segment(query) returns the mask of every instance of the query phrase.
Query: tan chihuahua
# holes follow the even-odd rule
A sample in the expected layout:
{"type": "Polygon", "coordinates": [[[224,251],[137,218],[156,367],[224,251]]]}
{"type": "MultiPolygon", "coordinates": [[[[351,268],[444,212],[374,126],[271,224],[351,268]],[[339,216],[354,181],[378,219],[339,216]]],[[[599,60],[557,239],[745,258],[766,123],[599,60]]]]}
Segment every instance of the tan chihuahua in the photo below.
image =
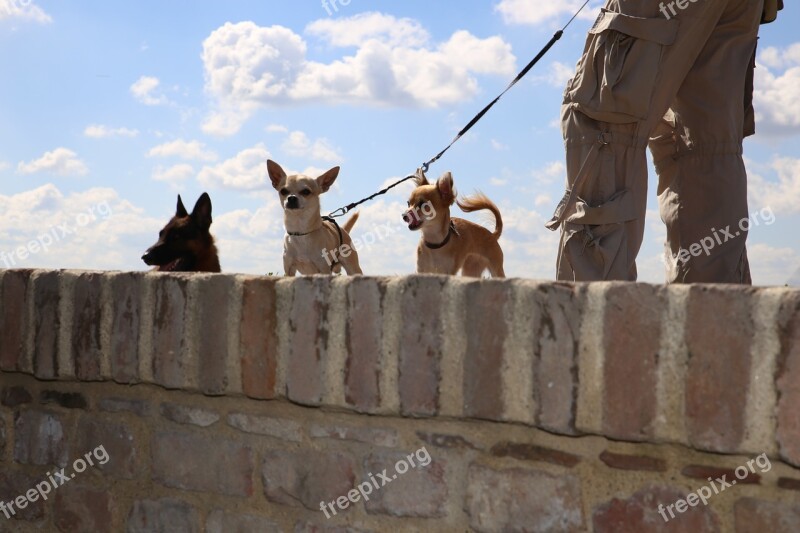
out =
{"type": "Polygon", "coordinates": [[[402,215],[410,230],[422,230],[422,238],[417,251],[417,272],[455,275],[460,270],[464,276],[480,277],[487,268],[494,278],[504,278],[503,253],[498,241],[502,233],[503,225],[501,214],[496,205],[481,193],[456,201],[461,210],[468,213],[483,210],[490,210],[495,218],[495,229],[493,233],[482,226],[460,218],[451,218],[450,209],[457,197],[451,172],[447,172],[432,186],[424,175],[421,171],[416,181],[417,185],[408,202],[409,209],[402,215]]]}
{"type": "Polygon", "coordinates": [[[286,233],[284,248],[284,267],[286,276],[295,276],[298,271],[302,275],[329,274],[340,273],[342,266],[349,275],[363,274],[359,264],[357,251],[353,247],[349,234],[358,219],[358,213],[354,214],[341,229],[337,223],[321,218],[320,196],[329,190],[337,178],[340,170],[339,166],[334,168],[315,179],[301,174],[288,176],[281,166],[270,159],[267,163],[269,176],[273,186],[279,193],[284,214],[286,233]]]}

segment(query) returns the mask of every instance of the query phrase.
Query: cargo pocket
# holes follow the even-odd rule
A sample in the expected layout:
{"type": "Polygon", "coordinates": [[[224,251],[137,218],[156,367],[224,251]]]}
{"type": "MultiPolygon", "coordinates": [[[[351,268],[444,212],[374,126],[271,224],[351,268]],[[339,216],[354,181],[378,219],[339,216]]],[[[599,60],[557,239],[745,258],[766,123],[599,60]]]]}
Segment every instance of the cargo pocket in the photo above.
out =
{"type": "Polygon", "coordinates": [[[595,120],[612,123],[627,123],[636,122],[647,118],[665,47],[674,43],[679,25],[678,19],[636,17],[603,9],[595,24],[589,32],[592,37],[575,76],[568,85],[565,103],[574,103],[578,109],[595,120]]]}

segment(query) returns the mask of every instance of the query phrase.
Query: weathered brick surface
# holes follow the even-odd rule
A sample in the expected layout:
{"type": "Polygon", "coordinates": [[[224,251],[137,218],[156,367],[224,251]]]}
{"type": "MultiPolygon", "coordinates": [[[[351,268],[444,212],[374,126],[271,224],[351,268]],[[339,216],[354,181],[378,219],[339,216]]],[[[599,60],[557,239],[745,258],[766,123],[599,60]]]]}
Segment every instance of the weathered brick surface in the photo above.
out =
{"type": "Polygon", "coordinates": [[[128,515],[126,525],[126,533],[151,533],[155,532],[196,533],[201,532],[199,512],[184,501],[171,499],[161,499],[159,500],[140,500],[135,502],[128,515]]]}
{"type": "Polygon", "coordinates": [[[600,454],[599,459],[605,464],[611,468],[622,470],[638,471],[667,472],[667,464],[665,460],[647,456],[641,455],[617,454],[606,450],[600,454]]]}
{"type": "Polygon", "coordinates": [[[30,409],[15,414],[15,431],[14,460],[18,463],[45,466],[57,465],[63,467],[67,465],[68,451],[64,420],[61,415],[45,411],[30,409]]]}
{"type": "Polygon", "coordinates": [[[445,478],[446,463],[442,460],[433,461],[430,455],[426,453],[416,456],[417,452],[409,453],[385,452],[370,455],[365,461],[364,469],[367,474],[363,481],[365,492],[367,487],[374,489],[365,505],[367,512],[371,514],[383,514],[398,517],[413,517],[430,518],[443,517],[447,514],[445,506],[448,498],[448,489],[445,478]],[[384,486],[383,481],[376,477],[380,486],[379,490],[370,484],[369,474],[384,472],[393,480],[384,486]],[[412,459],[416,467],[411,466],[412,459]],[[429,463],[425,467],[423,461],[429,463]],[[407,466],[400,466],[401,462],[407,466]],[[407,468],[406,473],[401,472],[407,468]]]}
{"type": "Polygon", "coordinates": [[[262,479],[266,498],[271,502],[296,507],[301,505],[311,510],[319,511],[321,502],[331,502],[342,496],[346,496],[350,490],[354,488],[356,466],[353,458],[346,454],[334,453],[271,451],[265,455],[262,472],[262,479]]]}
{"type": "Polygon", "coordinates": [[[151,442],[152,464],[152,479],[165,486],[187,490],[207,492],[232,496],[247,497],[253,494],[254,453],[251,448],[236,441],[169,432],[160,432],[155,434],[151,442]]]}
{"type": "Polygon", "coordinates": [[[139,416],[145,416],[149,414],[150,410],[150,405],[148,401],[111,397],[109,398],[104,398],[99,401],[98,406],[101,411],[116,413],[130,412],[139,416]]]}
{"type": "Polygon", "coordinates": [[[276,280],[271,278],[248,278],[243,281],[243,299],[241,316],[240,339],[242,378],[244,393],[251,398],[264,399],[273,399],[277,395],[276,384],[278,353],[278,345],[276,311],[276,280]]]}
{"type": "Polygon", "coordinates": [[[737,501],[734,508],[736,533],[796,533],[800,519],[800,505],[765,501],[752,498],[744,498],[737,501]]]}
{"type": "Polygon", "coordinates": [[[657,365],[660,349],[662,316],[667,304],[663,289],[645,285],[618,284],[608,290],[604,318],[604,347],[605,351],[604,370],[604,434],[612,438],[631,441],[642,441],[652,437],[657,407],[657,365]]]}
{"type": "Polygon", "coordinates": [[[501,442],[492,447],[491,454],[497,457],[509,457],[520,460],[527,461],[536,461],[545,462],[571,468],[577,465],[581,460],[580,456],[559,450],[552,449],[533,444],[508,442],[501,442]]]}
{"type": "Polygon", "coordinates": [[[299,404],[316,406],[321,403],[324,387],[324,361],[327,355],[327,344],[328,334],[326,321],[330,291],[330,283],[324,278],[301,278],[294,282],[292,304],[289,319],[290,340],[288,338],[287,383],[287,395],[290,400],[299,404]]]}
{"type": "Polygon", "coordinates": [[[200,408],[170,403],[162,403],[160,407],[160,413],[167,419],[175,423],[192,425],[203,427],[208,427],[216,423],[220,419],[220,415],[216,412],[200,408]]]}
{"type": "Polygon", "coordinates": [[[219,395],[225,392],[231,379],[239,380],[239,376],[227,376],[227,364],[229,347],[228,338],[228,322],[230,311],[230,301],[233,296],[234,282],[233,278],[225,276],[209,276],[196,281],[200,297],[195,309],[198,314],[198,332],[199,384],[201,392],[210,395],[219,395]]]}
{"type": "Polygon", "coordinates": [[[310,437],[315,438],[323,438],[345,440],[366,443],[374,446],[387,447],[392,448],[397,446],[399,438],[396,430],[388,428],[353,427],[337,425],[332,425],[312,424],[309,430],[310,437]]]}
{"type": "Polygon", "coordinates": [[[534,332],[535,356],[533,361],[534,383],[534,396],[537,408],[537,420],[540,427],[556,433],[570,435],[575,433],[575,418],[578,381],[577,376],[577,362],[584,295],[577,288],[565,285],[543,285],[536,289],[534,296],[538,309],[531,327],[534,332]]]}
{"type": "Polygon", "coordinates": [[[32,503],[27,503],[24,508],[18,508],[16,504],[16,499],[23,495],[26,495],[27,491],[36,486],[41,480],[30,476],[22,472],[2,468],[0,471],[0,501],[8,503],[14,502],[13,512],[9,509],[10,520],[0,511],[0,524],[10,524],[10,529],[7,531],[14,531],[21,520],[32,521],[42,519],[45,515],[45,502],[40,499],[32,503]]]}
{"type": "Polygon", "coordinates": [[[3,272],[1,283],[0,297],[2,302],[0,306],[0,370],[9,371],[19,370],[18,362],[23,350],[23,345],[28,327],[26,305],[28,301],[27,293],[30,277],[33,271],[25,270],[3,272]]]}
{"type": "Polygon", "coordinates": [[[791,464],[800,467],[800,399],[800,294],[794,293],[792,297],[786,299],[782,306],[779,318],[779,331],[781,346],[781,352],[779,356],[779,368],[777,380],[777,386],[780,396],[777,416],[778,420],[777,437],[780,448],[781,457],[791,464]]]}
{"type": "Polygon", "coordinates": [[[582,508],[580,484],[577,477],[570,475],[555,476],[551,474],[535,470],[512,469],[498,470],[479,465],[472,465],[469,469],[466,501],[465,508],[469,516],[471,528],[480,532],[513,531],[549,532],[554,531],[575,533],[585,531],[582,508]]]}
{"type": "Polygon", "coordinates": [[[301,424],[292,420],[275,418],[271,417],[250,415],[239,413],[232,413],[227,418],[228,424],[232,427],[248,433],[267,436],[293,442],[300,442],[303,438],[303,433],[301,424]]]}
{"type": "Polygon", "coordinates": [[[5,419],[0,414],[0,463],[5,462],[5,455],[7,434],[6,427],[5,419]]]}
{"type": "Polygon", "coordinates": [[[113,530],[112,516],[113,512],[111,498],[108,491],[82,487],[72,484],[60,488],[56,493],[54,511],[54,522],[59,531],[66,533],[95,533],[113,530]]]}
{"type": "Polygon", "coordinates": [[[747,392],[749,388],[751,363],[750,346],[755,333],[751,312],[753,301],[747,289],[697,286],[691,289],[687,310],[686,339],[689,355],[686,383],[686,420],[690,443],[699,449],[718,452],[735,452],[744,437],[747,392]]]}
{"type": "Polygon", "coordinates": [[[102,289],[103,275],[96,273],[87,273],[76,276],[72,297],[73,305],[72,340],[73,358],[76,376],[83,381],[101,380],[102,376],[101,360],[103,356],[101,341],[102,313],[103,309],[102,289]]]}
{"type": "MultiPolygon", "coordinates": [[[[761,476],[742,465],[738,470],[741,478],[737,477],[736,472],[737,468],[726,468],[712,467],[701,465],[687,465],[681,471],[682,475],[693,479],[706,480],[713,477],[713,480],[723,479],[728,482],[735,482],[735,484],[759,484],[761,480],[761,476]]],[[[753,469],[758,473],[758,467],[753,463],[753,469]]]]}
{"type": "Polygon", "coordinates": [[[430,416],[438,413],[439,405],[440,360],[442,343],[443,328],[441,316],[442,294],[446,279],[440,277],[420,277],[407,280],[402,297],[401,305],[402,327],[399,363],[399,389],[402,414],[412,416],[430,416]]]}
{"type": "Polygon", "coordinates": [[[33,364],[36,377],[43,379],[55,379],[58,375],[58,364],[57,355],[59,334],[61,325],[61,317],[59,311],[60,297],[60,276],[58,272],[47,272],[38,274],[33,278],[34,290],[34,304],[36,311],[34,317],[34,341],[33,364]]]}
{"type": "Polygon", "coordinates": [[[788,478],[782,477],[778,479],[778,487],[784,489],[796,491],[800,491],[800,479],[788,478]]]}
{"type": "Polygon", "coordinates": [[[205,533],[281,533],[280,527],[266,517],[252,515],[227,513],[219,509],[211,512],[208,517],[206,523],[205,533]]]}
{"type": "Polygon", "coordinates": [[[593,513],[594,533],[692,533],[696,532],[715,533],[720,531],[719,521],[713,511],[700,502],[683,513],[673,510],[674,518],[668,513],[667,506],[687,497],[687,491],[671,487],[652,486],[641,490],[628,499],[615,498],[597,507],[593,513]],[[664,506],[662,510],[668,521],[659,513],[659,504],[664,506]]]}
{"type": "Polygon", "coordinates": [[[382,349],[382,296],[385,290],[385,285],[377,280],[366,278],[354,278],[347,286],[347,305],[348,313],[346,325],[346,339],[348,355],[345,368],[345,401],[358,411],[371,412],[378,408],[380,403],[380,378],[381,374],[380,357],[382,349]]]}
{"type": "Polygon", "coordinates": [[[183,354],[186,338],[186,325],[188,310],[188,277],[166,276],[153,277],[154,289],[154,314],[152,327],[153,331],[152,338],[153,354],[152,358],[154,379],[156,383],[167,388],[179,388],[186,385],[189,381],[188,377],[193,369],[189,368],[183,354]]]}
{"type": "Polygon", "coordinates": [[[0,404],[6,407],[13,408],[26,404],[31,403],[33,399],[29,391],[23,387],[15,386],[13,387],[4,387],[0,393],[0,404]]]}
{"type": "Polygon", "coordinates": [[[111,341],[110,346],[111,351],[109,355],[111,376],[118,383],[134,383],[138,381],[139,373],[139,341],[141,322],[143,283],[144,277],[140,274],[116,274],[110,278],[109,292],[112,296],[112,304],[113,308],[110,337],[111,341]]]}
{"type": "Polygon", "coordinates": [[[416,433],[418,438],[425,443],[438,448],[449,449],[459,449],[464,450],[469,449],[476,450],[481,449],[481,447],[460,435],[454,435],[419,431],[416,433]]]}
{"type": "Polygon", "coordinates": [[[466,416],[500,421],[504,412],[502,370],[503,364],[504,344],[508,331],[506,316],[506,307],[509,297],[509,282],[495,280],[491,283],[483,282],[470,283],[466,288],[466,322],[469,326],[466,331],[467,341],[467,348],[463,364],[464,370],[464,412],[466,416]]]}
{"type": "Polygon", "coordinates": [[[40,403],[45,404],[55,404],[61,407],[69,409],[86,409],[88,406],[88,402],[86,398],[83,394],[75,392],[63,392],[51,390],[45,390],[40,392],[40,403]]]}
{"type": "Polygon", "coordinates": [[[294,533],[374,533],[370,530],[360,528],[344,526],[328,525],[315,524],[310,522],[304,522],[300,521],[295,526],[294,533]]]}
{"type": "Polygon", "coordinates": [[[134,434],[126,425],[106,419],[101,419],[88,416],[84,416],[78,426],[78,438],[72,453],[73,458],[83,457],[88,453],[92,453],[92,459],[95,464],[94,468],[116,478],[132,479],[140,474],[142,461],[140,457],[139,446],[134,434]],[[106,464],[100,464],[99,460],[107,460],[106,464]]]}

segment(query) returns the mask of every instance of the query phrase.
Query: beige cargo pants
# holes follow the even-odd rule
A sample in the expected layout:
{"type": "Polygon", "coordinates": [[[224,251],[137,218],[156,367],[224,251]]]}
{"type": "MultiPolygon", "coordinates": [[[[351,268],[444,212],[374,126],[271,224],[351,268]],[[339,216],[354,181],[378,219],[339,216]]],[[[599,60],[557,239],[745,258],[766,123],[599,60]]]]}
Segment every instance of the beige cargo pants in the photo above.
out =
{"type": "Polygon", "coordinates": [[[561,118],[566,150],[568,191],[547,228],[562,229],[556,277],[565,281],[637,280],[636,258],[643,240],[648,185],[646,145],[651,149],[659,179],[658,192],[661,217],[667,227],[666,260],[668,282],[751,283],[746,248],[747,231],[740,229],[740,222],[748,217],[746,173],[742,157],[746,80],[755,48],[765,0],[609,0],[589,34],[583,57],[566,89],[561,118]]]}

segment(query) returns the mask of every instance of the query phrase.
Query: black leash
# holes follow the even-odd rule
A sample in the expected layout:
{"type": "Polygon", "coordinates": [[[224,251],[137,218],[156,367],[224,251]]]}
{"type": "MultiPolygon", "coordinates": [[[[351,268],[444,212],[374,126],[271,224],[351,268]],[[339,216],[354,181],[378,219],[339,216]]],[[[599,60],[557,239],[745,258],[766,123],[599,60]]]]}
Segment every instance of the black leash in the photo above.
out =
{"type": "MultiPolygon", "coordinates": [[[[443,150],[431,159],[421,165],[420,171],[424,174],[432,164],[436,162],[474,126],[478,123],[499,100],[520,81],[525,77],[528,73],[556,43],[563,36],[564,32],[584,9],[590,0],[586,0],[583,4],[562,29],[558,30],[545,46],[518,74],[505,89],[470,121],[443,150]]],[[[333,211],[328,217],[334,218],[343,216],[356,207],[386,193],[393,188],[409,180],[417,178],[419,173],[407,176],[399,181],[368,197],[333,211]]]]}

